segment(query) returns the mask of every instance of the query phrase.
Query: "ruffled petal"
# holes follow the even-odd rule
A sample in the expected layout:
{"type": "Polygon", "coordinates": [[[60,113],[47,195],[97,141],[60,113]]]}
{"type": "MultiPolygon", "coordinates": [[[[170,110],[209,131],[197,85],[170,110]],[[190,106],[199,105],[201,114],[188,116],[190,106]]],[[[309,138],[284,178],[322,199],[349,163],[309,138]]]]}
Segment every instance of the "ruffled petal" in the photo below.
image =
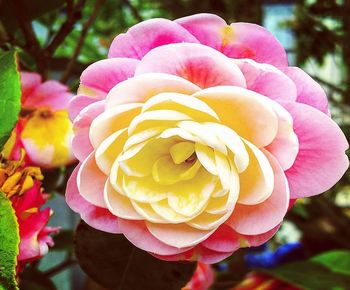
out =
{"type": "Polygon", "coordinates": [[[270,197],[260,204],[252,205],[245,205],[237,204],[230,218],[225,223],[241,234],[248,235],[255,235],[264,233],[272,229],[281,223],[287,211],[289,203],[289,190],[287,180],[282,169],[274,157],[265,150],[266,157],[268,158],[274,173],[274,189],[270,197]]]}
{"type": "Polygon", "coordinates": [[[289,103],[284,105],[293,117],[294,123],[294,130],[298,137],[299,141],[299,152],[293,165],[286,173],[291,192],[291,198],[298,198],[311,196],[319,194],[329,189],[343,176],[349,165],[349,160],[345,153],[349,146],[345,136],[337,124],[325,114],[314,108],[304,104],[298,103],[289,103]]]}
{"type": "Polygon", "coordinates": [[[137,64],[138,66],[139,61],[135,59],[125,58],[110,58],[108,59],[100,60],[88,66],[82,73],[80,79],[80,85],[78,93],[83,94],[91,95],[98,99],[104,98],[111,89],[117,84],[129,78],[134,76],[135,71],[137,64]]]}
{"type": "Polygon", "coordinates": [[[98,167],[96,163],[95,157],[95,153],[93,151],[84,161],[81,165],[77,177],[77,185],[81,196],[94,205],[104,208],[108,208],[107,207],[104,200],[104,190],[105,184],[107,180],[107,176],[102,173],[98,167]]]}
{"type": "Polygon", "coordinates": [[[152,97],[160,93],[167,92],[185,94],[190,95],[200,90],[200,88],[194,84],[180,77],[167,74],[155,73],[148,73],[150,74],[139,75],[117,85],[111,90],[106,99],[107,108],[111,108],[118,105],[129,103],[143,103],[152,97]]]}
{"type": "Polygon", "coordinates": [[[286,75],[293,80],[296,86],[297,90],[297,102],[307,104],[329,115],[328,100],[325,92],[321,86],[315,81],[305,72],[301,69],[296,67],[286,67],[281,69],[286,75]]]}
{"type": "Polygon", "coordinates": [[[81,161],[85,160],[90,153],[94,150],[90,142],[89,133],[91,124],[93,120],[105,110],[105,101],[100,101],[89,105],[81,111],[74,121],[73,125],[73,129],[75,134],[72,140],[72,146],[73,152],[76,158],[81,161]]]}
{"type": "Polygon", "coordinates": [[[172,43],[178,43],[187,42],[198,43],[197,39],[186,30],[176,23],[170,20],[158,18],[159,19],[152,19],[144,21],[133,26],[125,33],[119,34],[112,42],[108,55],[109,58],[114,57],[124,57],[137,59],[141,59],[147,52],[156,47],[172,43]]]}
{"type": "Polygon", "coordinates": [[[77,185],[77,176],[80,166],[79,164],[74,170],[71,175],[68,181],[67,186],[65,197],[67,203],[72,210],[80,214],[81,218],[90,226],[99,230],[111,233],[121,233],[118,224],[118,218],[110,213],[107,209],[95,206],[87,201],[80,194],[77,185]]]}
{"type": "Polygon", "coordinates": [[[206,88],[221,85],[233,85],[242,87],[246,86],[244,77],[242,73],[234,63],[228,58],[212,48],[199,44],[183,43],[171,44],[155,48],[145,55],[136,69],[136,75],[148,73],[165,73],[179,76],[190,81],[202,88],[206,88]]]}

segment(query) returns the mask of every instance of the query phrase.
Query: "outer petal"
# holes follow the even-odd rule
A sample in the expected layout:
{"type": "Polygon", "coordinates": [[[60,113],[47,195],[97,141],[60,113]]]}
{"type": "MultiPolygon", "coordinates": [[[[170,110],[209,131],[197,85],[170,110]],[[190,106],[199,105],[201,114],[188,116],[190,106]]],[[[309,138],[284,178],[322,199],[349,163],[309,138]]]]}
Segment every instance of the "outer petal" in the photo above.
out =
{"type": "Polygon", "coordinates": [[[77,177],[77,184],[80,194],[84,198],[89,202],[95,205],[100,207],[107,208],[106,204],[104,200],[104,190],[105,184],[107,180],[107,176],[102,173],[98,167],[96,163],[95,156],[95,152],[92,152],[84,161],[81,165],[77,177]]]}
{"type": "Polygon", "coordinates": [[[272,193],[270,197],[260,204],[248,206],[237,204],[230,218],[225,223],[236,231],[241,234],[248,235],[255,235],[264,233],[272,229],[281,223],[287,211],[289,203],[289,192],[287,180],[281,167],[272,155],[265,151],[266,156],[267,156],[274,171],[275,177],[274,191],[272,193]]]}
{"type": "Polygon", "coordinates": [[[292,79],[296,85],[297,89],[297,102],[304,103],[309,105],[327,114],[329,114],[328,104],[328,100],[326,95],[322,87],[315,81],[305,72],[301,69],[296,67],[286,67],[281,70],[292,79]]]}
{"type": "Polygon", "coordinates": [[[187,225],[183,224],[155,224],[146,222],[146,226],[152,235],[164,243],[171,246],[179,248],[189,247],[194,246],[198,244],[210,236],[215,230],[208,231],[198,230],[187,225]]]}
{"type": "Polygon", "coordinates": [[[152,50],[143,58],[136,70],[136,75],[155,72],[172,74],[182,77],[203,88],[211,87],[221,85],[232,85],[245,87],[245,80],[243,75],[236,65],[227,57],[215,50],[203,45],[190,43],[181,43],[177,44],[171,44],[159,47],[152,50]]]}
{"type": "Polygon", "coordinates": [[[67,184],[66,195],[65,195],[67,203],[72,210],[80,214],[82,219],[88,224],[93,227],[99,230],[112,233],[121,233],[118,224],[118,218],[110,213],[107,209],[95,206],[85,200],[80,194],[77,185],[77,176],[80,166],[78,165],[73,171],[67,184]]]}
{"type": "Polygon", "coordinates": [[[202,13],[197,14],[177,19],[175,22],[179,24],[186,29],[192,34],[203,44],[214,48],[220,51],[222,44],[222,38],[224,29],[227,25],[226,21],[214,14],[202,13]]]}
{"type": "Polygon", "coordinates": [[[123,58],[109,58],[94,63],[87,67],[82,73],[80,79],[81,84],[79,88],[78,93],[85,94],[97,97],[99,99],[104,98],[109,91],[118,83],[127,79],[133,76],[137,65],[139,61],[135,59],[123,58]]]}
{"type": "Polygon", "coordinates": [[[126,33],[120,34],[113,40],[109,52],[108,57],[126,57],[130,58],[141,59],[147,52],[156,47],[170,43],[189,42],[198,43],[197,39],[186,30],[174,22],[169,20],[158,18],[160,19],[153,19],[144,21],[135,25],[129,29],[126,33]]]}
{"type": "Polygon", "coordinates": [[[283,47],[273,35],[264,28],[258,25],[247,23],[234,23],[229,26],[218,16],[209,14],[200,14],[179,19],[175,21],[180,24],[193,34],[201,43],[212,47],[222,52],[226,55],[233,58],[249,58],[261,63],[268,63],[273,65],[282,67],[287,66],[288,63],[286,53],[283,47]]]}
{"type": "Polygon", "coordinates": [[[73,137],[72,144],[73,153],[78,160],[82,161],[94,150],[90,142],[89,133],[90,127],[93,120],[104,111],[105,107],[105,101],[100,101],[89,105],[83,109],[75,119],[73,125],[73,129],[75,132],[75,136],[73,137]]]}
{"type": "Polygon", "coordinates": [[[256,235],[243,235],[236,232],[230,227],[224,224],[223,224],[206,240],[201,244],[205,247],[214,251],[225,252],[233,252],[242,247],[253,247],[258,246],[262,244],[271,239],[273,235],[278,231],[279,225],[267,232],[262,234],[256,235]]]}
{"type": "Polygon", "coordinates": [[[21,86],[22,96],[21,94],[22,103],[25,103],[26,100],[29,95],[41,84],[42,80],[41,76],[39,74],[30,72],[21,72],[20,74],[21,82],[21,86]]]}
{"type": "Polygon", "coordinates": [[[91,104],[99,101],[100,100],[94,97],[82,95],[75,95],[70,101],[68,105],[68,111],[70,120],[73,121],[84,108],[91,104]]]}
{"type": "Polygon", "coordinates": [[[67,109],[69,100],[72,98],[73,94],[70,93],[68,87],[56,81],[51,80],[43,83],[39,86],[31,93],[30,97],[27,98],[23,104],[24,106],[29,107],[37,108],[38,107],[47,107],[53,110],[58,110],[67,109]]]}
{"type": "Polygon", "coordinates": [[[297,90],[296,86],[292,80],[288,77],[281,71],[275,67],[271,65],[267,64],[261,64],[249,59],[244,59],[236,61],[244,75],[247,83],[247,88],[270,98],[277,101],[279,100],[284,101],[295,101],[297,97],[297,90]]]}
{"type": "Polygon", "coordinates": [[[172,255],[176,254],[181,253],[188,250],[190,248],[178,248],[167,245],[155,238],[149,231],[146,226],[144,221],[133,221],[122,219],[119,220],[120,227],[123,233],[129,241],[139,248],[140,248],[146,251],[160,255],[172,255]]]}
{"type": "Polygon", "coordinates": [[[324,192],[330,188],[340,179],[347,169],[349,165],[349,160],[345,153],[349,146],[345,136],[336,123],[326,115],[307,105],[298,103],[289,103],[284,105],[292,116],[294,121],[294,130],[298,137],[299,141],[299,152],[294,164],[286,173],[291,192],[291,198],[297,198],[315,195],[324,192]]]}
{"type": "Polygon", "coordinates": [[[182,78],[168,74],[154,73],[148,73],[150,74],[140,75],[123,82],[117,85],[111,90],[106,99],[106,103],[108,109],[117,105],[129,103],[142,103],[159,93],[168,92],[186,94],[192,94],[200,90],[200,88],[194,84],[182,78]]]}

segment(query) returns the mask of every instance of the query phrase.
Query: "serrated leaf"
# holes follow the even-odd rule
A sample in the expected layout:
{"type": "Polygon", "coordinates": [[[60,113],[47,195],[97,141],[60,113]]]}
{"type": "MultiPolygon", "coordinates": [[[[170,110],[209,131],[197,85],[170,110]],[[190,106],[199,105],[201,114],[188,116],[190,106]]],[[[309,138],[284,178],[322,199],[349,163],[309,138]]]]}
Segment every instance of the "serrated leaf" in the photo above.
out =
{"type": "Polygon", "coordinates": [[[287,264],[270,270],[259,270],[261,271],[290,284],[306,290],[348,290],[350,283],[350,277],[339,273],[336,273],[325,267],[317,263],[309,261],[300,262],[287,264]]]}
{"type": "Polygon", "coordinates": [[[17,69],[16,58],[16,52],[12,50],[12,51],[7,52],[0,56],[0,124],[0,152],[8,139],[17,121],[21,106],[20,98],[21,96],[20,82],[20,78],[19,73],[17,69]]]}
{"type": "Polygon", "coordinates": [[[19,232],[17,220],[11,203],[4,194],[0,191],[0,289],[13,290],[18,290],[16,279],[16,270],[17,256],[19,252],[18,246],[19,244],[19,232]]]}
{"type": "Polygon", "coordinates": [[[132,245],[122,234],[110,234],[94,229],[82,221],[77,228],[75,243],[75,249],[77,258],[81,267],[90,277],[103,286],[111,290],[117,289],[120,290],[152,290],[157,289],[178,290],[182,288],[191,278],[196,267],[196,263],[169,262],[160,260],[141,250],[132,245]]]}
{"type": "Polygon", "coordinates": [[[316,256],[311,259],[313,261],[321,264],[328,268],[334,272],[343,274],[348,275],[350,275],[350,251],[340,250],[333,250],[335,251],[330,251],[316,256]]]}

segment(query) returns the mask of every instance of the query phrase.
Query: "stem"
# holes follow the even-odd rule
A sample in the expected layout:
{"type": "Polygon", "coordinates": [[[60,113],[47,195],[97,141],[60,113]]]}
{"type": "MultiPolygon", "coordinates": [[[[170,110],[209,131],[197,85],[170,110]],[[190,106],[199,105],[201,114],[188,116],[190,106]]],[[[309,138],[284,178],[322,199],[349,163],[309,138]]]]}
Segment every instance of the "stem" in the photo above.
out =
{"type": "Polygon", "coordinates": [[[140,22],[144,20],[143,19],[142,17],[139,13],[137,9],[131,4],[129,0],[122,0],[123,3],[128,7],[135,18],[136,20],[140,22]]]}
{"type": "Polygon", "coordinates": [[[66,268],[70,266],[75,264],[76,262],[77,261],[70,259],[72,258],[69,258],[66,260],[54,267],[45,272],[44,275],[49,277],[53,276],[57,274],[66,268]]]}
{"type": "Polygon", "coordinates": [[[74,1],[72,0],[68,0],[66,1],[67,13],[67,18],[60,28],[57,33],[52,40],[45,50],[46,50],[48,56],[52,56],[58,47],[65,39],[69,33],[73,30],[74,24],[75,24],[77,20],[81,18],[81,12],[85,4],[85,0],[81,0],[76,4],[78,5],[74,6],[74,1]]]}
{"type": "Polygon", "coordinates": [[[95,19],[97,15],[97,13],[101,6],[104,4],[105,0],[97,0],[95,4],[94,8],[90,16],[84,24],[75,50],[71,59],[67,66],[66,70],[63,73],[60,81],[65,84],[68,80],[70,76],[72,70],[75,64],[83,45],[88,31],[90,27],[95,19]]]}

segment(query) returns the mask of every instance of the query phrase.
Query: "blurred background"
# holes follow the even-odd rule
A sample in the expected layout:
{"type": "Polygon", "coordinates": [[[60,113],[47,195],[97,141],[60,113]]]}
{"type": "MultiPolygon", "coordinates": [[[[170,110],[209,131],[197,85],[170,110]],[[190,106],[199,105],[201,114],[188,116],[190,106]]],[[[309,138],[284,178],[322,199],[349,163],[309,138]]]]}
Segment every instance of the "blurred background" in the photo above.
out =
{"type": "MultiPolygon", "coordinates": [[[[326,91],[330,101],[332,115],[349,138],[350,131],[350,0],[305,0],[287,1],[239,0],[109,0],[102,1],[80,0],[0,0],[0,50],[7,50],[11,47],[20,47],[20,69],[28,71],[37,71],[46,78],[57,79],[69,85],[74,93],[78,85],[81,72],[91,63],[106,57],[109,45],[115,36],[140,21],[156,17],[162,17],[172,19],[197,13],[206,12],[218,14],[229,23],[239,21],[256,23],[264,26],[275,35],[287,50],[290,64],[301,67],[320,83],[326,91]],[[52,37],[59,34],[60,38],[52,45],[52,37]],[[36,42],[36,50],[31,46],[31,42],[36,42]],[[42,48],[47,48],[44,54],[42,48]]],[[[288,267],[288,262],[305,261],[319,254],[333,250],[350,250],[350,173],[348,172],[340,182],[326,194],[310,199],[299,200],[288,214],[284,223],[277,235],[265,246],[255,250],[241,250],[226,261],[214,266],[217,273],[212,289],[230,289],[236,285],[253,269],[263,269],[275,277],[291,282],[293,276],[304,275],[302,279],[324,277],[325,273],[308,272],[308,268],[299,267],[294,264],[288,267]],[[281,246],[285,247],[278,252],[274,252],[281,246]],[[286,271],[278,270],[283,266],[286,271]]],[[[71,168],[61,168],[54,171],[45,172],[44,188],[53,195],[47,205],[53,209],[55,213],[50,224],[63,227],[61,233],[55,237],[56,246],[40,261],[31,266],[23,275],[23,289],[52,289],[67,290],[102,289],[86,276],[76,262],[73,252],[73,231],[79,219],[66,205],[64,199],[64,181],[71,168]]],[[[350,266],[350,258],[345,251],[337,251],[344,254],[333,259],[331,264],[344,263],[343,275],[350,266]]],[[[338,276],[333,276],[333,282],[304,289],[350,289],[350,285],[336,288],[338,276]]],[[[272,289],[288,289],[280,287],[272,289]]]]}

